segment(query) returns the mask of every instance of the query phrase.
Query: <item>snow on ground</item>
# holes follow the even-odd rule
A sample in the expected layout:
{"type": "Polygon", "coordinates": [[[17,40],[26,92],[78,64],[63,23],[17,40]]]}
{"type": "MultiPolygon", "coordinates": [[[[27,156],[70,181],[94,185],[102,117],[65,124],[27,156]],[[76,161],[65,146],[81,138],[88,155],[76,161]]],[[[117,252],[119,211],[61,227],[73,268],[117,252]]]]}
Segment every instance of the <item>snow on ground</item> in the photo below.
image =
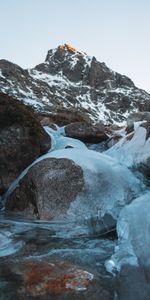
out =
{"type": "Polygon", "coordinates": [[[66,76],[62,75],[62,72],[58,73],[57,75],[53,75],[46,73],[44,73],[34,69],[30,69],[32,70],[28,70],[30,76],[36,80],[42,81],[47,83],[50,87],[55,86],[59,89],[62,89],[70,87],[77,87],[81,85],[82,83],[83,82],[79,82],[75,83],[69,80],[68,80],[66,76]]]}
{"type": "Polygon", "coordinates": [[[76,54],[72,55],[70,59],[70,63],[71,69],[75,69],[74,68],[78,62],[79,60],[76,54]]]}

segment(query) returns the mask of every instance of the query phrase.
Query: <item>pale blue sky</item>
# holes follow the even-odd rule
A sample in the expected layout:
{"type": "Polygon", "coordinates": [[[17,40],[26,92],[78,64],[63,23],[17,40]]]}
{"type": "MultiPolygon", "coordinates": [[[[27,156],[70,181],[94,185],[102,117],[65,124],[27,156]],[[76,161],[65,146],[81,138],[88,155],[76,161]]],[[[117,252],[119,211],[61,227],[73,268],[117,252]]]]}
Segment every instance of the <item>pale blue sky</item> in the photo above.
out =
{"type": "Polygon", "coordinates": [[[96,56],[98,60],[103,61],[112,69],[128,76],[134,81],[136,85],[150,92],[150,0],[69,0],[0,0],[0,57],[14,62],[25,68],[34,66],[44,60],[48,49],[54,48],[63,43],[70,43],[75,47],[92,55],[96,56]]]}

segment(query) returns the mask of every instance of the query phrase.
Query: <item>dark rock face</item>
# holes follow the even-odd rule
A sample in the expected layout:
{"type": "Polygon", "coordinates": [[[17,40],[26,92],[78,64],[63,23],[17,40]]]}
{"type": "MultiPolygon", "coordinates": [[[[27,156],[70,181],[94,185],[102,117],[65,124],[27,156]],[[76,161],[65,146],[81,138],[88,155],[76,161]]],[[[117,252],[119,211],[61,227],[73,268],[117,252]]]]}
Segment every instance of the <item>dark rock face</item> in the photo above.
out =
{"type": "Polygon", "coordinates": [[[103,125],[99,126],[100,127],[96,126],[85,123],[75,122],[77,123],[72,123],[66,126],[65,129],[66,136],[78,139],[86,143],[99,143],[107,140],[108,138],[108,136],[106,132],[107,131],[103,125]]]}
{"type": "Polygon", "coordinates": [[[19,186],[9,196],[7,200],[6,206],[6,210],[22,212],[24,215],[37,218],[50,220],[55,219],[60,219],[64,215],[65,215],[71,203],[83,189],[84,185],[83,173],[82,169],[78,166],[71,160],[65,159],[48,158],[39,162],[32,167],[25,176],[20,182],[19,186]]]}
{"type": "Polygon", "coordinates": [[[135,87],[134,83],[127,77],[119,74],[111,70],[103,63],[97,61],[95,57],[89,57],[86,53],[80,52],[69,45],[65,44],[53,50],[49,50],[45,62],[38,65],[34,68],[29,70],[25,70],[14,64],[5,60],[0,60],[0,81],[1,91],[12,95],[32,106],[39,112],[49,114],[52,119],[58,121],[60,125],[65,125],[74,122],[88,121],[96,123],[100,121],[111,124],[124,121],[129,113],[139,110],[142,111],[150,111],[150,95],[144,91],[135,87]]]}
{"type": "Polygon", "coordinates": [[[43,129],[40,124],[36,119],[34,112],[23,104],[8,96],[2,93],[0,95],[0,194],[2,194],[9,186],[14,179],[29,165],[38,157],[46,152],[50,148],[51,144],[50,138],[47,134],[43,129]]]}

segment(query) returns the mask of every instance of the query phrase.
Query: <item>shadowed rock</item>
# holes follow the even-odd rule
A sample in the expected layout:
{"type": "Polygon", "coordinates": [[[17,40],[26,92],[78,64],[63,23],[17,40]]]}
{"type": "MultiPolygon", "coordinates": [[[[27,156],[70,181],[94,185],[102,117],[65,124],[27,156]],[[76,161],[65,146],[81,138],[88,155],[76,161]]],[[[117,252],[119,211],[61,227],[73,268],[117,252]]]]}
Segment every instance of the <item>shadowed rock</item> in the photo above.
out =
{"type": "Polygon", "coordinates": [[[8,188],[12,181],[16,179],[19,174],[38,157],[46,152],[50,148],[51,144],[50,138],[36,119],[34,112],[23,104],[8,96],[2,93],[0,95],[0,195],[8,188]]]}
{"type": "Polygon", "coordinates": [[[83,173],[82,169],[78,166],[72,161],[67,159],[48,158],[41,161],[34,165],[28,172],[20,182],[18,187],[14,190],[7,200],[6,206],[6,210],[21,212],[27,216],[50,220],[54,219],[58,219],[65,215],[71,203],[83,189],[84,184],[83,173]]]}
{"type": "Polygon", "coordinates": [[[103,125],[98,126],[85,123],[77,122],[76,123],[72,123],[66,126],[65,128],[65,132],[67,137],[75,138],[87,143],[99,143],[107,140],[108,138],[107,131],[103,125]]]}

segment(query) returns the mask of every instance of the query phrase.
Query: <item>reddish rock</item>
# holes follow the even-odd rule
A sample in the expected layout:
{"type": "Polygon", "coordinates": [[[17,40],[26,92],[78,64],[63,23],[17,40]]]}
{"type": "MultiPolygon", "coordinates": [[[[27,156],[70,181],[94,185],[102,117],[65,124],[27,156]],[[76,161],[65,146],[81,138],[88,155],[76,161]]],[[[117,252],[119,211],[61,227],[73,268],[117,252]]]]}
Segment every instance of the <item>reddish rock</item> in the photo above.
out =
{"type": "Polygon", "coordinates": [[[23,104],[9,96],[2,93],[0,93],[0,194],[2,194],[16,178],[20,173],[38,157],[46,152],[50,148],[51,144],[50,138],[36,119],[36,117],[32,109],[27,107],[23,104]]]}
{"type": "Polygon", "coordinates": [[[23,271],[21,275],[23,278],[23,284],[21,288],[18,292],[19,293],[32,296],[34,297],[61,294],[66,291],[81,291],[86,290],[93,280],[93,275],[86,271],[80,269],[76,266],[65,262],[60,262],[56,264],[44,262],[32,262],[27,264],[23,266],[23,271]]]}
{"type": "Polygon", "coordinates": [[[107,140],[108,138],[108,134],[107,130],[103,124],[97,126],[86,123],[80,122],[76,122],[70,124],[65,127],[65,132],[67,137],[75,138],[80,140],[86,143],[99,143],[107,140]]]}
{"type": "Polygon", "coordinates": [[[68,159],[47,158],[35,164],[28,172],[20,182],[18,187],[9,195],[6,204],[6,210],[21,212],[27,216],[50,220],[55,219],[60,219],[64,215],[65,215],[71,203],[83,189],[84,185],[83,173],[82,168],[78,166],[72,161],[68,159]]]}

